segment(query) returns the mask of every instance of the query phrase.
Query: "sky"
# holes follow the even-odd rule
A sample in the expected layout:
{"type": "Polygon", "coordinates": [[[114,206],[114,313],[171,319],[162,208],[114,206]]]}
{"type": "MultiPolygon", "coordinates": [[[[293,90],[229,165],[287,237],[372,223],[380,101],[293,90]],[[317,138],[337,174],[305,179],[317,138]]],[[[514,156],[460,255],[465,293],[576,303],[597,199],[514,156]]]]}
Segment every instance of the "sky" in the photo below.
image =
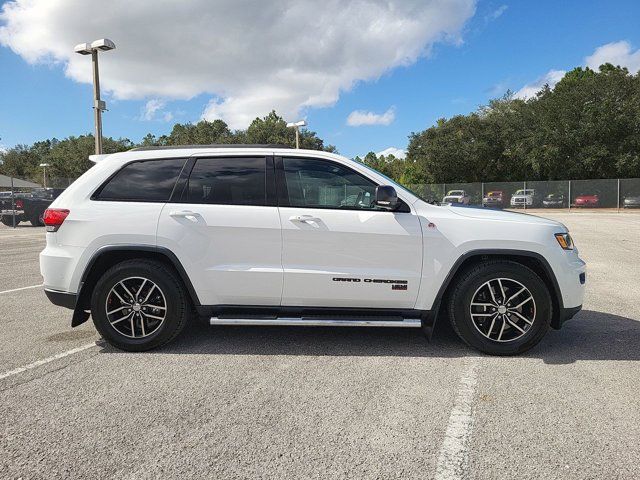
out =
{"type": "Polygon", "coordinates": [[[578,66],[596,67],[606,61],[627,67],[632,72],[640,71],[640,1],[622,1],[362,0],[295,0],[187,0],[171,2],[116,0],[0,0],[0,148],[93,132],[91,58],[73,53],[75,44],[105,37],[116,42],[116,50],[100,54],[101,83],[108,110],[103,116],[104,135],[138,141],[147,133],[168,134],[174,124],[222,118],[233,128],[246,128],[252,119],[274,109],[288,121],[305,119],[312,130],[348,158],[371,151],[402,155],[411,132],[423,131],[441,118],[467,113],[510,90],[522,98],[532,96],[545,82],[553,86],[566,71],[578,66]]]}

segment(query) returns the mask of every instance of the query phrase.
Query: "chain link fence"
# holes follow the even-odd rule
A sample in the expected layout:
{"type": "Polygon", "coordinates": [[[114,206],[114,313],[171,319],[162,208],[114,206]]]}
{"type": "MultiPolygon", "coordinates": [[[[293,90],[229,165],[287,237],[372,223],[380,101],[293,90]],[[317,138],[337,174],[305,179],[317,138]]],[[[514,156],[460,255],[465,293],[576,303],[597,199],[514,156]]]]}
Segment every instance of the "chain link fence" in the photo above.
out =
{"type": "Polygon", "coordinates": [[[455,183],[409,185],[408,187],[430,203],[479,206],[491,208],[532,210],[537,209],[596,209],[622,211],[640,210],[640,178],[612,179],[545,181],[455,183]]]}
{"type": "Polygon", "coordinates": [[[29,224],[35,226],[40,226],[44,225],[42,216],[44,211],[59,194],[76,179],[56,177],[43,179],[42,183],[32,182],[34,181],[4,175],[0,175],[0,223],[6,226],[15,227],[29,224]]]}

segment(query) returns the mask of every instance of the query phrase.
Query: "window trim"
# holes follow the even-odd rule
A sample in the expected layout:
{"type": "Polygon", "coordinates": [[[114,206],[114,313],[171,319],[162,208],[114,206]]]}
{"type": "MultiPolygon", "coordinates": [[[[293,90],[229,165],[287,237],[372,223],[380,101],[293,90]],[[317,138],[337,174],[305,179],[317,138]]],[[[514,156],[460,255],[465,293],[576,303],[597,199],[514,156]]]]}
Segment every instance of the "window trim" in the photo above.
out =
{"type": "Polygon", "coordinates": [[[179,156],[177,157],[167,157],[143,159],[130,161],[122,165],[105,180],[90,196],[90,200],[94,201],[117,202],[153,203],[166,203],[171,200],[178,182],[190,158],[179,156]],[[99,196],[105,187],[122,171],[127,167],[135,163],[142,163],[152,161],[163,161],[165,160],[169,161],[174,160],[183,160],[184,162],[174,184],[167,200],[132,199],[122,198],[99,198],[99,196]]]}
{"type": "MultiPolygon", "coordinates": [[[[349,211],[387,213],[395,214],[396,213],[411,213],[411,208],[402,198],[398,197],[399,203],[399,207],[395,210],[391,211],[383,209],[368,209],[353,207],[344,207],[340,208],[328,206],[292,206],[290,204],[284,166],[284,157],[280,155],[275,157],[276,181],[277,198],[279,207],[288,208],[294,208],[324,210],[349,211]]],[[[377,187],[383,185],[375,180],[350,167],[339,162],[323,158],[302,156],[285,157],[297,160],[313,160],[325,163],[330,163],[348,170],[372,183],[377,187]]]]}
{"type": "Polygon", "coordinates": [[[221,206],[246,207],[277,207],[276,189],[275,180],[275,170],[273,160],[273,155],[255,154],[234,154],[230,155],[227,154],[223,155],[195,155],[189,158],[186,165],[190,165],[183,179],[182,175],[178,181],[182,185],[176,188],[175,195],[171,196],[170,203],[176,203],[196,205],[221,206]],[[190,178],[194,167],[199,160],[214,159],[228,159],[230,158],[240,158],[255,159],[262,158],[265,162],[265,198],[263,204],[257,205],[231,204],[207,203],[193,202],[188,199],[188,187],[190,178]]]}

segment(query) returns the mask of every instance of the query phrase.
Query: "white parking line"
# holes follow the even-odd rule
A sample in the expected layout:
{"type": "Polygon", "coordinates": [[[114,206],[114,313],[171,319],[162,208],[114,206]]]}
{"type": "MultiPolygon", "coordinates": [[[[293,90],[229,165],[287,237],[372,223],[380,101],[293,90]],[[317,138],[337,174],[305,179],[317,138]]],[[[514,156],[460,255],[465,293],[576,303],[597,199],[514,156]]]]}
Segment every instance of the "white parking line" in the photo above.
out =
{"type": "Polygon", "coordinates": [[[464,372],[461,378],[457,395],[449,420],[443,443],[440,450],[435,476],[435,480],[456,480],[467,478],[468,446],[473,426],[473,402],[477,380],[476,369],[478,362],[478,357],[468,357],[464,372]]]}
{"type": "Polygon", "coordinates": [[[37,284],[39,285],[35,285],[24,287],[13,289],[2,291],[0,291],[0,294],[10,293],[24,290],[42,287],[44,285],[42,284],[37,284]]]}
{"type": "Polygon", "coordinates": [[[51,362],[80,352],[88,349],[96,345],[94,341],[94,343],[87,344],[52,356],[12,370],[10,370],[0,374],[0,380],[23,372],[37,367],[51,362]]]}

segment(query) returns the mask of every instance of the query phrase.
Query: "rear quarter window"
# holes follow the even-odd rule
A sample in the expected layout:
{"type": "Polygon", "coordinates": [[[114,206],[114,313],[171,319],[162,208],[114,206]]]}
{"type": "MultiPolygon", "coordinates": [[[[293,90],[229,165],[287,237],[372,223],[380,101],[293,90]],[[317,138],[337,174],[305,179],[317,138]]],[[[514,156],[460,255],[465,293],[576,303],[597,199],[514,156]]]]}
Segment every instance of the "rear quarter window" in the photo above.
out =
{"type": "Polygon", "coordinates": [[[164,159],[158,160],[137,161],[127,164],[113,176],[94,194],[93,198],[97,200],[122,201],[163,202],[168,201],[186,159],[164,159]]]}

